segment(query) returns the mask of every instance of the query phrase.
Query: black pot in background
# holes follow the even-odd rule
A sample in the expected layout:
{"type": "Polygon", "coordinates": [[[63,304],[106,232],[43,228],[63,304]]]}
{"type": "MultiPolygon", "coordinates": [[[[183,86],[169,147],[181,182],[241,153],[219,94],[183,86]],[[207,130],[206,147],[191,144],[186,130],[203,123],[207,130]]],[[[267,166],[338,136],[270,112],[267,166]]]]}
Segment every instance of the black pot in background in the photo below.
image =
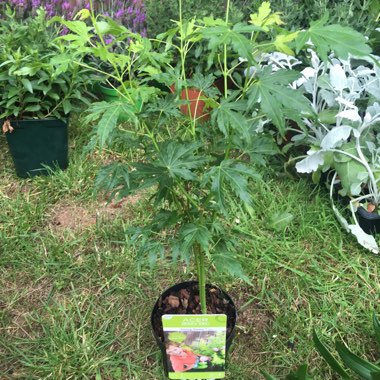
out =
{"type": "MultiPolygon", "coordinates": [[[[164,342],[161,339],[154,327],[155,323],[154,323],[159,310],[159,306],[160,300],[164,299],[168,296],[178,292],[182,289],[186,289],[199,283],[196,281],[189,281],[180,283],[173,286],[164,291],[156,302],[153,308],[151,315],[151,325],[153,334],[156,341],[162,353],[164,370],[166,375],[168,375],[168,364],[166,356],[166,350],[164,342]]],[[[232,307],[234,311],[233,319],[231,328],[229,334],[227,332],[226,343],[226,359],[227,361],[228,352],[232,344],[233,339],[235,335],[235,327],[237,319],[237,311],[235,306],[230,296],[223,290],[216,286],[207,284],[206,287],[206,292],[211,288],[218,289],[223,297],[232,307]]]]}
{"type": "Polygon", "coordinates": [[[163,92],[168,93],[170,93],[171,92],[169,87],[162,83],[158,82],[159,81],[152,79],[154,80],[149,80],[147,83],[149,86],[157,88],[163,92]]]}
{"type": "Polygon", "coordinates": [[[376,213],[371,213],[366,210],[362,207],[359,207],[356,213],[360,227],[368,234],[373,234],[380,233],[380,215],[376,213]]]}
{"type": "Polygon", "coordinates": [[[14,129],[13,133],[7,132],[6,137],[16,170],[18,176],[24,178],[40,175],[48,175],[50,170],[43,166],[46,166],[52,169],[56,168],[65,169],[68,167],[68,128],[67,123],[57,119],[44,119],[42,120],[33,120],[11,121],[11,124],[14,129]]]}

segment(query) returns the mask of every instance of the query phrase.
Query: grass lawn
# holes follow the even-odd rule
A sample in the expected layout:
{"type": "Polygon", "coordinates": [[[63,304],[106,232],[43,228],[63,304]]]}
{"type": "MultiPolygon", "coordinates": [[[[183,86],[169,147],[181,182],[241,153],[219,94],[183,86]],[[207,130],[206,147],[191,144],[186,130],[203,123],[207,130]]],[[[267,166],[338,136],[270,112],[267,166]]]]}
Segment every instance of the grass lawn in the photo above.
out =
{"type": "MultiPolygon", "coordinates": [[[[0,139],[0,379],[63,379],[112,379],[145,380],[164,379],[159,352],[152,337],[149,320],[151,309],[160,292],[174,283],[194,278],[194,273],[182,263],[161,262],[154,268],[136,259],[134,250],[125,244],[125,227],[146,221],[150,216],[150,206],[147,194],[129,198],[117,203],[107,204],[101,196],[92,194],[97,167],[120,154],[113,152],[83,155],[83,147],[88,141],[88,130],[79,126],[71,130],[71,164],[68,170],[49,177],[21,180],[15,176],[4,136],[0,139]]],[[[209,281],[222,286],[233,298],[240,309],[236,339],[231,354],[227,378],[237,380],[261,379],[260,370],[280,376],[307,361],[314,379],[333,379],[332,375],[313,347],[311,339],[312,328],[316,329],[327,343],[339,338],[344,340],[355,353],[372,360],[377,356],[370,316],[375,308],[379,311],[379,258],[362,249],[352,237],[343,232],[337,223],[325,193],[311,186],[307,180],[294,180],[283,175],[265,174],[265,182],[253,183],[255,210],[250,216],[236,205],[236,214],[245,248],[239,255],[254,286],[209,270],[209,281]],[[277,233],[270,229],[269,216],[278,211],[292,213],[295,219],[285,232],[277,233]]]]}

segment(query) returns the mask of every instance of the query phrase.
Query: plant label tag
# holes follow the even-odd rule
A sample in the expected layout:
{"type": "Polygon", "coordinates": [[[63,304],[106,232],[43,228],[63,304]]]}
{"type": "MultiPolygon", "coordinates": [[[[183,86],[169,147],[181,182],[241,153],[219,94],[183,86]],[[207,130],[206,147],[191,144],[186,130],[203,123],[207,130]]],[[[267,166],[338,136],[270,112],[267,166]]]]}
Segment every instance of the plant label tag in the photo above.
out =
{"type": "Polygon", "coordinates": [[[163,315],[162,320],[164,335],[169,379],[221,379],[225,377],[225,368],[227,321],[227,316],[223,314],[208,314],[206,315],[163,315]]]}

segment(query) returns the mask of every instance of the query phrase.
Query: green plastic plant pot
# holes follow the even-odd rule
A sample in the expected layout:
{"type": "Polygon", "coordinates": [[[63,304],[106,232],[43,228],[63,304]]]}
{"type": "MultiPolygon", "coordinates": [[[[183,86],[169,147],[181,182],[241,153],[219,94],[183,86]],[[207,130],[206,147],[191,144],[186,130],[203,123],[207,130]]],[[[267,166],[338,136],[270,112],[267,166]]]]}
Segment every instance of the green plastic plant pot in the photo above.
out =
{"type": "Polygon", "coordinates": [[[64,170],[68,167],[68,126],[65,122],[55,119],[48,119],[44,120],[32,120],[12,121],[11,124],[14,129],[12,133],[6,133],[6,137],[16,170],[17,175],[22,178],[32,177],[38,175],[47,175],[56,168],[64,170]]]}
{"type": "MultiPolygon", "coordinates": [[[[114,89],[106,86],[102,84],[98,84],[97,88],[101,96],[104,100],[108,102],[112,102],[120,100],[120,96],[118,92],[114,89]]],[[[129,121],[129,117],[127,113],[121,113],[118,119],[119,122],[124,122],[129,121]]],[[[141,111],[142,103],[141,99],[138,99],[135,105],[135,108],[136,112],[137,112],[141,111]]]]}
{"type": "Polygon", "coordinates": [[[115,101],[119,99],[119,96],[116,90],[112,88],[106,86],[100,83],[98,84],[97,85],[97,89],[100,94],[104,100],[111,102],[111,101],[115,101]]]}

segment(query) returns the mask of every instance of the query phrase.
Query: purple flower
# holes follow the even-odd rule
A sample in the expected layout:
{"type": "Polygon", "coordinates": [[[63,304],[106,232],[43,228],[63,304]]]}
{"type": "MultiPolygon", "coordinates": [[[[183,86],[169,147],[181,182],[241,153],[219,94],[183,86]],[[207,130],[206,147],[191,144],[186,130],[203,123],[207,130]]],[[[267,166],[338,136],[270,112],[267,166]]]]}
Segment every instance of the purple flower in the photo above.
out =
{"type": "MultiPolygon", "coordinates": [[[[145,23],[146,18],[144,0],[94,0],[93,5],[95,13],[110,17],[133,31],[146,34],[145,23]]],[[[31,14],[35,14],[36,10],[40,7],[44,7],[48,19],[58,14],[68,20],[72,19],[79,10],[85,8],[90,10],[90,5],[88,0],[8,0],[2,1],[0,0],[0,4],[8,4],[12,7],[17,10],[17,17],[26,17],[31,14]]]]}
{"type": "Polygon", "coordinates": [[[125,10],[123,9],[121,9],[115,13],[115,18],[120,19],[122,18],[125,12],[125,10]]]}
{"type": "Polygon", "coordinates": [[[105,44],[108,45],[112,43],[113,42],[113,38],[110,34],[108,37],[107,35],[104,39],[105,44]]]}
{"type": "Polygon", "coordinates": [[[66,26],[64,26],[61,32],[61,35],[65,35],[68,34],[69,30],[66,26]]]}
{"type": "Polygon", "coordinates": [[[69,2],[65,1],[62,3],[62,9],[65,10],[69,10],[71,8],[71,4],[69,2]]]}

